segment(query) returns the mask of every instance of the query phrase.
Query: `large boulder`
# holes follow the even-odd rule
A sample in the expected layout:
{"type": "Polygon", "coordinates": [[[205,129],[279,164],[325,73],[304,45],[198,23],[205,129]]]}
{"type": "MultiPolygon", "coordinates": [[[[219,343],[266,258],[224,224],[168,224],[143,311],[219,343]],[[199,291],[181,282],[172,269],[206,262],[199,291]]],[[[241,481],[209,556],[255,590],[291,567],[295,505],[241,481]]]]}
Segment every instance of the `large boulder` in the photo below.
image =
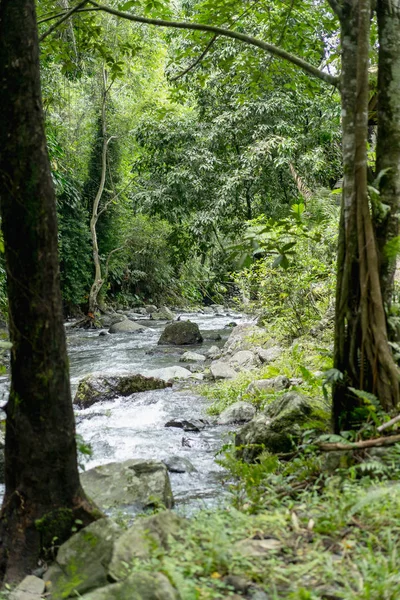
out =
{"type": "Polygon", "coordinates": [[[166,466],[162,463],[154,460],[131,459],[120,463],[110,463],[93,468],[81,474],[81,482],[88,496],[92,498],[98,506],[104,510],[126,506],[133,506],[141,508],[153,506],[158,500],[168,508],[173,507],[173,499],[170,482],[166,466]]]}
{"type": "Polygon", "coordinates": [[[156,313],[158,309],[157,308],[155,305],[146,305],[145,308],[146,313],[149,314],[156,313]]]}
{"type": "Polygon", "coordinates": [[[176,318],[175,317],[174,313],[168,308],[164,306],[157,311],[151,313],[150,318],[153,320],[167,320],[172,321],[176,318]]]}
{"type": "Polygon", "coordinates": [[[146,327],[126,318],[119,322],[112,324],[109,330],[109,333],[129,333],[145,331],[146,327]]]}
{"type": "Polygon", "coordinates": [[[236,435],[235,442],[237,449],[237,456],[248,462],[252,462],[264,449],[273,453],[283,453],[291,451],[301,434],[300,426],[312,417],[314,407],[310,400],[297,392],[287,392],[280,398],[273,402],[264,410],[264,414],[258,416],[242,427],[236,435]]]}
{"type": "Polygon", "coordinates": [[[59,548],[56,561],[45,574],[45,579],[49,586],[52,598],[66,598],[70,596],[75,596],[108,584],[108,568],[111,561],[115,541],[122,533],[121,528],[108,518],[102,518],[89,525],[75,534],[59,548]]]}
{"type": "Polygon", "coordinates": [[[203,338],[200,332],[198,325],[189,321],[177,321],[166,326],[158,342],[158,345],[191,345],[203,343],[203,338]]]}
{"type": "Polygon", "coordinates": [[[181,600],[180,594],[172,585],[164,574],[156,572],[133,572],[126,580],[121,583],[113,584],[93,591],[88,594],[81,596],[81,600],[181,600]]]}
{"type": "Polygon", "coordinates": [[[163,389],[171,385],[166,379],[149,376],[145,376],[141,374],[136,374],[125,376],[112,376],[90,375],[80,381],[78,387],[73,403],[82,408],[87,408],[100,401],[111,400],[119,396],[128,396],[134,393],[157,389],[163,389]]]}
{"type": "Polygon", "coordinates": [[[186,524],[186,520],[171,511],[167,510],[152,516],[138,519],[131,528],[125,531],[115,544],[111,562],[109,566],[109,579],[117,581],[125,578],[129,572],[129,566],[136,557],[145,560],[150,559],[152,550],[156,548],[163,550],[168,550],[171,540],[176,540],[183,537],[186,524]]]}
{"type": "Polygon", "coordinates": [[[218,424],[227,425],[225,424],[244,423],[250,421],[254,417],[256,413],[256,409],[252,404],[242,401],[238,401],[222,411],[218,419],[218,424]]]}

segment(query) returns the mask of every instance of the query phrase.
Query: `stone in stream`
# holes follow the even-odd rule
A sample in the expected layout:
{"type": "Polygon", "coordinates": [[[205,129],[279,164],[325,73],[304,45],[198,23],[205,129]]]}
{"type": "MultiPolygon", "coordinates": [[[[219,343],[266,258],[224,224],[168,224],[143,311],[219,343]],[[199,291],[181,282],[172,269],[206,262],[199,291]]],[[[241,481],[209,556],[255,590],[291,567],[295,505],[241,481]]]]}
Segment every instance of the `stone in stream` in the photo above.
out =
{"type": "Polygon", "coordinates": [[[151,313],[150,318],[153,320],[167,320],[172,321],[176,318],[175,317],[174,313],[168,308],[164,306],[162,306],[158,311],[154,312],[151,313]]]}
{"type": "Polygon", "coordinates": [[[134,393],[170,387],[171,384],[163,379],[139,374],[124,376],[113,376],[89,375],[80,381],[78,387],[73,403],[81,408],[87,408],[100,401],[111,400],[119,396],[128,396],[134,393]]]}
{"type": "Polygon", "coordinates": [[[172,456],[162,461],[167,467],[168,471],[174,473],[190,473],[198,471],[193,465],[189,459],[183,457],[177,456],[172,456]]]}
{"type": "Polygon", "coordinates": [[[109,333],[113,334],[116,333],[125,333],[142,332],[147,328],[145,326],[137,324],[137,323],[126,318],[126,319],[112,325],[109,330],[109,333]]]}
{"type": "Polygon", "coordinates": [[[203,338],[200,332],[198,325],[189,321],[178,321],[170,324],[166,326],[158,341],[158,345],[191,345],[203,343],[203,338]]]}
{"type": "Polygon", "coordinates": [[[157,312],[158,309],[157,308],[155,305],[146,305],[145,308],[145,310],[147,314],[151,314],[157,312]]]}
{"type": "Polygon", "coordinates": [[[203,308],[203,312],[204,314],[213,315],[215,314],[214,310],[210,307],[209,308],[208,306],[203,308]]]}
{"type": "Polygon", "coordinates": [[[192,373],[190,370],[180,366],[172,366],[158,369],[142,371],[146,377],[152,377],[163,380],[166,382],[171,382],[178,379],[186,379],[190,378],[202,380],[204,376],[200,373],[192,373]]]}
{"type": "Polygon", "coordinates": [[[209,422],[203,419],[194,419],[190,420],[180,419],[172,419],[165,424],[165,427],[169,427],[180,428],[187,432],[198,432],[202,430],[209,425],[209,422]]]}
{"type": "Polygon", "coordinates": [[[167,469],[164,463],[152,460],[132,459],[119,463],[115,462],[93,468],[81,474],[80,478],[85,491],[101,509],[105,510],[127,506],[134,506],[140,508],[152,507],[158,501],[168,508],[172,507],[174,503],[167,469]]]}
{"type": "Polygon", "coordinates": [[[116,539],[121,536],[123,532],[120,527],[109,518],[101,518],[73,535],[68,541],[61,545],[58,551],[56,561],[44,575],[44,580],[48,582],[52,598],[66,598],[70,596],[76,597],[78,595],[108,584],[108,568],[111,561],[116,539]]]}
{"type": "Polygon", "coordinates": [[[206,360],[206,356],[193,352],[188,351],[183,354],[180,358],[180,362],[202,362],[206,360]]]}
{"type": "Polygon", "coordinates": [[[221,354],[221,349],[217,346],[211,346],[207,353],[207,357],[214,360],[220,358],[221,354]]]}

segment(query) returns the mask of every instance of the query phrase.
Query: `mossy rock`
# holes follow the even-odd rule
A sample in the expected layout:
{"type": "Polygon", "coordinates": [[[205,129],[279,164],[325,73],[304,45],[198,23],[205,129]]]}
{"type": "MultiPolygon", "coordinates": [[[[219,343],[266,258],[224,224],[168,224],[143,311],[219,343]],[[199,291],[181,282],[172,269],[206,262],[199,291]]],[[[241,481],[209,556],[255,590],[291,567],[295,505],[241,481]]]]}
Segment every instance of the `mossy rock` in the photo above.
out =
{"type": "Polygon", "coordinates": [[[119,396],[128,396],[134,393],[157,389],[162,389],[172,385],[161,379],[150,377],[146,377],[140,374],[125,376],[109,376],[111,377],[89,375],[80,381],[73,403],[81,408],[87,408],[98,402],[103,401],[112,400],[119,396]]]}
{"type": "Polygon", "coordinates": [[[102,518],[79,531],[60,547],[57,555],[57,559],[44,576],[51,594],[51,598],[55,600],[76,596],[99,587],[105,586],[108,582],[107,578],[108,566],[112,557],[114,542],[121,534],[121,529],[110,519],[102,518]]]}
{"type": "Polygon", "coordinates": [[[189,321],[177,321],[166,326],[158,342],[158,345],[189,345],[200,344],[203,342],[203,338],[200,332],[198,325],[189,321]]]}
{"type": "Polygon", "coordinates": [[[81,600],[181,600],[180,594],[171,584],[165,575],[158,573],[141,572],[131,574],[124,582],[103,587],[81,597],[81,600]]]}

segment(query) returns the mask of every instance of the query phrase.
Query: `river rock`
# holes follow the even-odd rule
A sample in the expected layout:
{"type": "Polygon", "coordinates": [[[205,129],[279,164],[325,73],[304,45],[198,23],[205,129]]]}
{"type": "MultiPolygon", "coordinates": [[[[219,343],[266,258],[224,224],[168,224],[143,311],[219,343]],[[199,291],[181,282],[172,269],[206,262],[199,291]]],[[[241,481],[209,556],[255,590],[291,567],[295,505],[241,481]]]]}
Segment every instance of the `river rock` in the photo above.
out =
{"type": "Polygon", "coordinates": [[[209,306],[205,307],[203,309],[204,314],[213,315],[215,314],[214,309],[209,306]]]}
{"type": "Polygon", "coordinates": [[[156,306],[154,305],[146,305],[145,308],[146,313],[149,314],[156,313],[158,310],[156,306]]]}
{"type": "Polygon", "coordinates": [[[244,350],[236,352],[230,359],[229,363],[231,367],[238,371],[241,371],[257,367],[261,364],[260,360],[257,355],[252,352],[248,350],[244,350]]]}
{"type": "Polygon", "coordinates": [[[210,367],[210,371],[213,378],[217,380],[220,379],[230,379],[236,377],[237,373],[235,371],[230,365],[229,363],[221,360],[219,360],[211,363],[210,367]]]}
{"type": "Polygon", "coordinates": [[[13,591],[8,598],[11,600],[40,600],[45,590],[45,582],[41,579],[32,575],[29,575],[25,577],[13,591]]]}
{"type": "Polygon", "coordinates": [[[256,413],[256,409],[252,404],[242,401],[238,401],[222,411],[218,419],[218,423],[223,425],[237,423],[242,423],[250,421],[254,417],[256,413]]]}
{"type": "Polygon", "coordinates": [[[220,334],[215,332],[206,331],[202,331],[201,334],[205,340],[220,341],[222,338],[220,334]]]}
{"type": "Polygon", "coordinates": [[[264,414],[257,416],[239,430],[236,435],[235,442],[237,449],[236,455],[247,462],[253,462],[264,449],[273,453],[283,453],[291,451],[301,434],[300,425],[312,416],[313,406],[310,400],[297,392],[288,392],[273,402],[264,410],[264,414]]]}
{"type": "Polygon", "coordinates": [[[137,324],[137,323],[127,318],[113,325],[112,324],[108,332],[112,334],[117,333],[125,333],[142,332],[147,328],[145,326],[137,324]]]}
{"type": "Polygon", "coordinates": [[[158,342],[158,345],[191,345],[203,343],[203,338],[200,332],[198,325],[189,321],[178,321],[170,324],[166,326],[158,342]]]}
{"type": "Polygon", "coordinates": [[[167,510],[152,516],[138,519],[130,528],[123,533],[121,537],[116,541],[112,558],[109,568],[109,576],[111,580],[117,581],[124,578],[129,571],[129,566],[134,558],[139,558],[145,560],[150,558],[152,549],[157,548],[161,550],[168,550],[170,541],[174,539],[176,540],[184,536],[184,532],[187,522],[184,518],[180,517],[171,511],[167,510]]]}
{"type": "Polygon", "coordinates": [[[154,505],[155,498],[159,500],[168,508],[173,507],[173,498],[167,468],[163,463],[152,460],[132,459],[119,463],[115,462],[93,468],[81,474],[81,482],[88,496],[92,498],[98,506],[104,510],[126,506],[135,505],[143,508],[154,505]]]}
{"type": "Polygon", "coordinates": [[[219,314],[224,313],[225,309],[223,305],[215,304],[211,305],[212,310],[213,308],[214,313],[219,314]]]}
{"type": "Polygon", "coordinates": [[[168,308],[164,306],[157,311],[151,313],[150,318],[154,320],[166,320],[173,321],[175,317],[174,313],[168,308]]]}
{"type": "Polygon", "coordinates": [[[257,353],[262,363],[269,364],[274,361],[278,359],[282,354],[283,350],[280,346],[276,345],[269,348],[257,348],[257,353]]]}
{"type": "Polygon", "coordinates": [[[188,351],[183,354],[180,358],[180,362],[202,362],[206,360],[206,356],[193,352],[188,351]]]}
{"type": "MultiPolygon", "coordinates": [[[[136,309],[135,307],[135,312],[140,315],[142,316],[146,316],[148,313],[145,307],[137,307],[136,309]]],[[[155,312],[157,310],[154,306],[155,310],[151,312],[155,312]]]]}
{"type": "Polygon", "coordinates": [[[139,374],[124,376],[112,376],[90,375],[80,381],[78,387],[74,400],[74,404],[82,408],[87,408],[100,401],[111,400],[119,396],[130,396],[131,394],[150,390],[163,389],[171,385],[165,379],[139,374]]]}
{"type": "Polygon", "coordinates": [[[246,350],[252,350],[255,344],[255,340],[265,338],[265,330],[254,325],[246,324],[241,324],[233,329],[223,348],[223,355],[232,354],[239,351],[246,350]]]}
{"type": "Polygon", "coordinates": [[[78,595],[108,584],[108,568],[112,557],[115,541],[122,533],[121,528],[108,518],[102,518],[89,525],[75,534],[59,548],[56,561],[45,574],[45,580],[50,583],[50,591],[53,599],[66,598],[70,596],[76,597],[78,595]]]}
{"type": "Polygon", "coordinates": [[[113,584],[93,591],[81,597],[81,600],[181,600],[181,597],[177,590],[173,587],[166,576],[161,573],[153,572],[133,572],[126,580],[121,583],[113,584]]]}
{"type": "Polygon", "coordinates": [[[168,471],[174,473],[190,473],[198,471],[193,465],[189,459],[183,457],[177,456],[172,456],[162,461],[167,467],[168,471]]]}
{"type": "Polygon", "coordinates": [[[179,379],[188,379],[186,378],[202,379],[201,374],[199,373],[194,374],[189,370],[183,367],[176,365],[178,366],[174,366],[151,370],[143,371],[146,377],[151,377],[162,380],[168,382],[179,379]]]}
{"type": "Polygon", "coordinates": [[[220,358],[221,354],[221,350],[219,347],[215,346],[211,346],[207,353],[207,357],[214,360],[220,358]]]}
{"type": "Polygon", "coordinates": [[[245,392],[254,394],[254,393],[266,391],[280,391],[286,389],[291,386],[291,381],[285,376],[278,376],[274,378],[270,378],[266,379],[256,380],[250,383],[245,392]]]}
{"type": "Polygon", "coordinates": [[[198,432],[205,428],[209,424],[207,420],[201,419],[194,419],[190,420],[180,419],[172,419],[165,424],[165,427],[171,427],[180,428],[187,432],[198,432]]]}

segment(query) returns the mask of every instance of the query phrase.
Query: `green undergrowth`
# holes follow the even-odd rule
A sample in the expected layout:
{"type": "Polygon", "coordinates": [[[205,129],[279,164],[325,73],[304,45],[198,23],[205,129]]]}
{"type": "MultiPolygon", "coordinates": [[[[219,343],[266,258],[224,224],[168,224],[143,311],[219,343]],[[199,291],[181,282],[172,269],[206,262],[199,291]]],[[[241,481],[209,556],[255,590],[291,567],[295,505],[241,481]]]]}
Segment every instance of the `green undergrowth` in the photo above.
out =
{"type": "Polygon", "coordinates": [[[351,469],[339,471],[334,475],[325,475],[321,469],[323,459],[319,453],[299,453],[298,461],[284,462],[267,455],[256,465],[230,467],[239,485],[247,490],[238,497],[233,483],[233,505],[224,509],[201,511],[191,518],[182,540],[172,542],[168,552],[154,546],[150,559],[134,561],[133,570],[163,571],[178,590],[183,600],[198,600],[227,599],[236,593],[228,577],[234,575],[246,581],[248,589],[243,597],[251,598],[251,593],[263,591],[269,600],[397,600],[400,596],[400,483],[394,480],[395,468],[389,476],[377,481],[369,476],[358,479],[351,469]],[[245,549],[250,543],[259,548],[260,541],[265,549],[258,555],[245,549]]]}
{"type": "Polygon", "coordinates": [[[303,338],[298,340],[285,350],[279,358],[270,365],[248,371],[242,372],[234,379],[201,386],[200,393],[213,401],[207,411],[211,415],[218,415],[226,408],[239,400],[249,402],[255,405],[257,409],[262,409],[287,391],[247,391],[249,385],[253,380],[273,378],[280,375],[303,380],[300,385],[296,385],[292,388],[314,400],[321,410],[328,412],[329,408],[323,393],[323,387],[325,380],[325,374],[332,366],[331,348],[316,346],[315,340],[303,338]]]}

